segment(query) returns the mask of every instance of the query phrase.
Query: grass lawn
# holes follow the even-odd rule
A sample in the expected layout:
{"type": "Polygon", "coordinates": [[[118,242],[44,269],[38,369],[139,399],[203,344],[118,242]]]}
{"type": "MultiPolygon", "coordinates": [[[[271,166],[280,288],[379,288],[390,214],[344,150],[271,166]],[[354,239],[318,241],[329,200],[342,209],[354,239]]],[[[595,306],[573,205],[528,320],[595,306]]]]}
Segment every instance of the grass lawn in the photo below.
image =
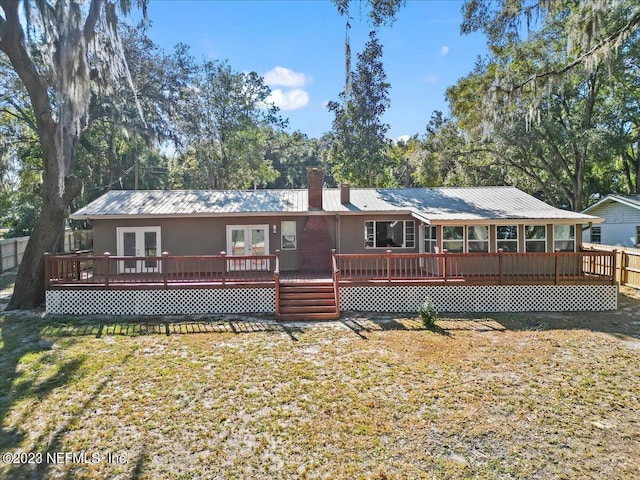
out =
{"type": "MultiPolygon", "coordinates": [[[[277,324],[269,320],[199,319],[195,321],[43,319],[33,314],[0,314],[0,453],[13,453],[0,464],[0,478],[120,478],[164,479],[177,478],[300,478],[383,479],[600,478],[617,479],[640,478],[640,340],[629,335],[592,328],[553,327],[553,316],[505,315],[482,319],[439,319],[436,332],[423,329],[417,319],[388,316],[353,316],[325,324],[277,324]],[[32,464],[6,462],[32,460],[32,464]]],[[[616,314],[580,314],[599,317],[603,323],[622,318],[616,314]]],[[[640,324],[634,316],[627,324],[640,324]]]]}

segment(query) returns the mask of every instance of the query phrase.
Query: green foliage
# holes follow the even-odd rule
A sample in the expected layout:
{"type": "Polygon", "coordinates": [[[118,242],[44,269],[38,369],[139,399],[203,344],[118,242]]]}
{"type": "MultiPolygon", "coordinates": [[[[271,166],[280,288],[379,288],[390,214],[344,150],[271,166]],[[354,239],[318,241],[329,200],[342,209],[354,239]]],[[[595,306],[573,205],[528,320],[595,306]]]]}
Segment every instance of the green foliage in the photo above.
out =
{"type": "Polygon", "coordinates": [[[435,327],[435,323],[438,318],[438,312],[435,307],[430,297],[427,297],[427,299],[424,303],[420,305],[418,309],[418,313],[423,323],[424,327],[428,329],[432,329],[435,327]]]}
{"type": "Polygon", "coordinates": [[[197,169],[187,176],[196,183],[189,188],[244,188],[264,185],[275,180],[279,174],[265,156],[276,136],[273,132],[282,128],[286,123],[278,116],[278,107],[266,104],[271,90],[255,72],[245,73],[235,72],[227,62],[207,62],[194,68],[196,72],[193,84],[185,93],[183,100],[183,116],[179,124],[183,144],[179,147],[178,164],[186,163],[187,171],[197,169]]]}
{"type": "Polygon", "coordinates": [[[389,126],[381,121],[381,117],[390,104],[388,91],[391,85],[387,82],[382,62],[382,47],[375,33],[371,32],[364,51],[359,54],[356,70],[352,74],[352,82],[350,91],[340,93],[340,102],[329,102],[328,109],[335,114],[333,122],[333,141],[330,152],[330,161],[334,177],[339,181],[348,182],[355,186],[391,186],[396,184],[389,167],[393,167],[387,156],[388,143],[386,136],[389,126]]]}
{"type": "MultiPolygon", "coordinates": [[[[570,60],[565,39],[571,34],[572,22],[567,19],[579,14],[571,9],[554,10],[537,23],[537,30],[529,31],[526,40],[507,35],[492,36],[509,25],[501,25],[489,34],[493,55],[477,63],[473,71],[447,91],[455,121],[465,142],[456,149],[466,165],[463,171],[479,173],[474,183],[506,183],[520,187],[559,207],[580,211],[593,199],[624,187],[629,191],[635,190],[640,163],[634,151],[635,143],[629,135],[635,125],[638,112],[632,92],[637,91],[638,35],[631,35],[613,60],[594,69],[577,66],[546,84],[543,92],[534,84],[505,91],[503,79],[508,79],[513,84],[521,82],[540,72],[559,70],[570,60]],[[617,86],[612,86],[612,78],[616,78],[617,86]]],[[[602,31],[606,31],[618,22],[616,12],[603,16],[602,31]]],[[[483,2],[477,2],[475,22],[483,15],[491,17],[491,11],[482,11],[483,2]]]]}

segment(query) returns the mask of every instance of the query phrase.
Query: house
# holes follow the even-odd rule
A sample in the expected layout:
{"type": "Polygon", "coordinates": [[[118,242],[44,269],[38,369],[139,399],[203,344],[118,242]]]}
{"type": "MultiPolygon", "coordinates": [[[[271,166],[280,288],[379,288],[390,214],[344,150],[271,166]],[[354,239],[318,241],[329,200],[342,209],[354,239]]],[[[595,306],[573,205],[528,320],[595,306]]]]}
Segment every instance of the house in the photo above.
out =
{"type": "Polygon", "coordinates": [[[594,215],[602,218],[602,224],[592,225],[584,231],[583,238],[585,242],[626,247],[640,247],[640,194],[626,195],[613,194],[607,196],[598,202],[583,211],[584,214],[594,215]]]}
{"type": "Polygon", "coordinates": [[[111,191],[71,215],[71,219],[88,221],[92,225],[95,256],[90,259],[49,258],[47,308],[58,313],[88,312],[87,303],[102,311],[104,301],[111,305],[105,312],[202,313],[249,311],[273,311],[281,318],[334,318],[342,310],[413,311],[429,295],[442,311],[546,310],[615,308],[617,289],[609,272],[593,270],[611,267],[609,253],[581,253],[581,225],[600,222],[595,216],[556,209],[512,187],[374,189],[370,188],[323,188],[322,169],[308,169],[308,189],[232,191],[111,191]],[[87,294],[99,289],[103,299],[88,303],[87,294]],[[254,288],[250,295],[231,291],[239,288],[254,288]]]}

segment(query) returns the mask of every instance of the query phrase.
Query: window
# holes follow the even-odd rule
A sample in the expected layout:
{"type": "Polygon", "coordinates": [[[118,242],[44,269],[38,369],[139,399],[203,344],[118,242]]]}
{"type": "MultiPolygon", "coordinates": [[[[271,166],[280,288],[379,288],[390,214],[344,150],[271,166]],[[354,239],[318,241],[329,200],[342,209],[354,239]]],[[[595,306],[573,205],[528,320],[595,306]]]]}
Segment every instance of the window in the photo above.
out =
{"type": "Polygon", "coordinates": [[[294,250],[297,248],[296,221],[281,221],[281,250],[294,250]]]}
{"type": "Polygon", "coordinates": [[[467,234],[468,252],[489,252],[489,226],[467,226],[467,234]]]}
{"type": "Polygon", "coordinates": [[[497,249],[501,249],[505,252],[518,252],[518,226],[496,226],[497,249]]]}
{"type": "Polygon", "coordinates": [[[575,251],[575,225],[554,225],[553,229],[554,241],[554,251],[557,250],[571,252],[575,251]]]}
{"type": "Polygon", "coordinates": [[[442,228],[443,248],[451,252],[464,252],[464,226],[444,226],[442,228]]]}
{"type": "Polygon", "coordinates": [[[437,249],[437,227],[428,225],[425,225],[424,230],[424,242],[425,240],[424,251],[427,253],[436,253],[437,249]]]}
{"type": "Polygon", "coordinates": [[[636,226],[636,246],[639,246],[640,244],[640,226],[636,226]]]}
{"type": "Polygon", "coordinates": [[[591,243],[597,244],[601,244],[601,227],[599,226],[592,226],[591,229],[591,234],[590,239],[591,243]]]}
{"type": "Polygon", "coordinates": [[[546,225],[534,225],[532,226],[524,226],[525,240],[525,252],[546,252],[546,225]]]}
{"type": "Polygon", "coordinates": [[[414,221],[365,221],[365,248],[415,248],[415,228],[414,221]]]}

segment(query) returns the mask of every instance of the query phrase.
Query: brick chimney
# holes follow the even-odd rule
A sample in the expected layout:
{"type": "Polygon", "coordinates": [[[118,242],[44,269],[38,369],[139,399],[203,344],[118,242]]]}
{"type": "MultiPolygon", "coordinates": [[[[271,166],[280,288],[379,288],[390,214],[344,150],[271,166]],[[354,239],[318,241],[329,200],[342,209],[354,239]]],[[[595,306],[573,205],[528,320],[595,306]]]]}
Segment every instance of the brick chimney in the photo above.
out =
{"type": "Polygon", "coordinates": [[[323,172],[321,167],[308,167],[308,210],[322,210],[323,208],[322,192],[323,188],[323,172]]]}
{"type": "Polygon", "coordinates": [[[340,186],[340,200],[341,204],[346,205],[351,203],[350,198],[350,184],[346,183],[342,183],[340,186]]]}

